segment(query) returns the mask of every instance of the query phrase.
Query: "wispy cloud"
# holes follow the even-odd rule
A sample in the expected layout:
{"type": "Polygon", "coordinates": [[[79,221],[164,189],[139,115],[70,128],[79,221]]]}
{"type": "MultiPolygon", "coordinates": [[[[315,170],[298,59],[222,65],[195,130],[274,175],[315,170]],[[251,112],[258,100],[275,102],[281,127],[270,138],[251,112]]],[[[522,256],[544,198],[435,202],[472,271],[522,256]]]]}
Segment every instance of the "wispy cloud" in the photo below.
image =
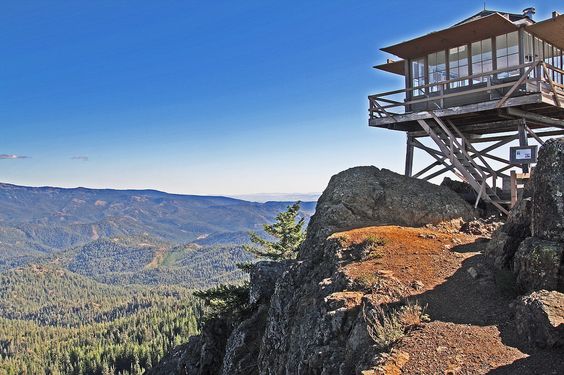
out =
{"type": "Polygon", "coordinates": [[[9,154],[0,154],[0,159],[27,159],[31,157],[21,155],[9,154]]]}
{"type": "Polygon", "coordinates": [[[89,160],[89,157],[87,156],[74,156],[70,158],[73,160],[80,160],[85,162],[89,160]]]}

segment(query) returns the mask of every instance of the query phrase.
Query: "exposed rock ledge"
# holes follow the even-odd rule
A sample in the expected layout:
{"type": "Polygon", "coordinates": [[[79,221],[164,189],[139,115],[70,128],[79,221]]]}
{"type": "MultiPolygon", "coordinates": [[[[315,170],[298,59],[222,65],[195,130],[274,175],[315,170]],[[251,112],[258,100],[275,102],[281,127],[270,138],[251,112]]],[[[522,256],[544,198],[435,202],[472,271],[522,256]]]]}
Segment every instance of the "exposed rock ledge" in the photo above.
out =
{"type": "MultiPolygon", "coordinates": [[[[202,336],[191,340],[192,345],[178,364],[178,374],[348,374],[360,373],[374,364],[376,353],[369,337],[359,304],[364,293],[354,292],[354,303],[347,302],[347,292],[356,289],[352,281],[339,272],[339,265],[353,254],[344,254],[336,239],[327,239],[333,233],[354,228],[379,225],[422,226],[456,218],[471,219],[476,216],[474,209],[452,190],[374,167],[355,167],[333,176],[318,203],[315,215],[311,219],[306,240],[302,246],[298,260],[275,266],[266,262],[258,263],[251,275],[251,301],[254,305],[253,312],[235,328],[222,327],[223,331],[212,340],[206,332],[214,329],[216,324],[205,328],[202,336]],[[222,363],[207,357],[211,355],[217,356],[217,348],[226,348],[222,363]]],[[[157,368],[151,373],[159,374],[157,368]]]]}

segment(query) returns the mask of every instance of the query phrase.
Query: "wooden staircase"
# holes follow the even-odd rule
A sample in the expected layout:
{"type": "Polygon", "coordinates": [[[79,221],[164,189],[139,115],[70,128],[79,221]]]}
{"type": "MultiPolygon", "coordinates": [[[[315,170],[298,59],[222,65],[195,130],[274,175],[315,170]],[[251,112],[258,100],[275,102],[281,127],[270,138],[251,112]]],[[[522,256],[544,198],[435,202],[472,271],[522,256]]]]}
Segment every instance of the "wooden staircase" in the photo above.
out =
{"type": "Polygon", "coordinates": [[[509,203],[503,201],[497,194],[495,189],[488,185],[487,179],[491,177],[496,178],[491,167],[487,163],[477,152],[473,153],[481,160],[485,167],[478,164],[475,159],[476,157],[468,153],[468,151],[474,151],[470,143],[466,141],[464,135],[451,123],[452,130],[439,118],[431,111],[429,112],[433,118],[425,120],[426,119],[417,120],[420,125],[429,136],[437,145],[445,157],[447,157],[452,167],[458,171],[466,181],[478,194],[475,206],[476,207],[481,198],[492,204],[502,212],[507,215],[508,211],[503,205],[509,203]],[[457,137],[460,138],[466,147],[465,147],[458,141],[457,137]],[[483,170],[488,170],[488,174],[483,170]],[[457,136],[453,132],[457,132],[457,136]]]}

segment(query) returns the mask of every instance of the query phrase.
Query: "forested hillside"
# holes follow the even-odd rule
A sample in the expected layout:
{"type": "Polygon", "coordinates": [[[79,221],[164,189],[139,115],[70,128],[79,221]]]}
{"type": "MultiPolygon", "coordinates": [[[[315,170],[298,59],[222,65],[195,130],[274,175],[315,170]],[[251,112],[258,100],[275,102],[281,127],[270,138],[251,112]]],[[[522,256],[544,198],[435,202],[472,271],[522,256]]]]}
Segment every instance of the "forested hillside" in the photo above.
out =
{"type": "Polygon", "coordinates": [[[201,312],[199,302],[193,299],[189,290],[181,287],[167,286],[122,286],[102,284],[53,265],[33,265],[0,274],[0,374],[140,374],[161,358],[169,349],[182,342],[197,331],[197,319],[201,312]]]}
{"type": "MultiPolygon", "coordinates": [[[[0,183],[0,240],[2,255],[0,266],[8,264],[18,257],[56,252],[101,238],[149,236],[158,240],[179,244],[209,237],[218,239],[224,243],[232,233],[239,237],[250,230],[260,230],[262,224],[272,221],[277,212],[286,208],[287,202],[277,202],[257,203],[219,196],[176,195],[152,190],[116,190],[79,188],[67,189],[48,187],[26,187],[0,183]]],[[[305,202],[302,206],[302,214],[307,217],[311,215],[316,205],[312,202],[305,202]]]]}
{"type": "Polygon", "coordinates": [[[207,288],[218,283],[236,281],[243,277],[243,273],[235,266],[237,263],[250,261],[254,258],[244,251],[241,246],[228,244],[220,245],[202,246],[195,243],[183,245],[169,245],[157,242],[137,241],[133,239],[101,239],[56,255],[52,262],[60,264],[75,273],[86,276],[103,283],[118,285],[131,284],[158,285],[179,285],[190,288],[207,288]]]}

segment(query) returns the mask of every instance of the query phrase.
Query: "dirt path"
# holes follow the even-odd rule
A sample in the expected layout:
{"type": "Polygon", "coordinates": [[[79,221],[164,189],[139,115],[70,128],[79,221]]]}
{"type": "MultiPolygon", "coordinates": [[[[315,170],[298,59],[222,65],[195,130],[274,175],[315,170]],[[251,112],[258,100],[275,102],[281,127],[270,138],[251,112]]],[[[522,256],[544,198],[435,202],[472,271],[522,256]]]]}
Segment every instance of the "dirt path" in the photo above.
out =
{"type": "Polygon", "coordinates": [[[506,276],[493,270],[480,252],[487,243],[478,237],[457,233],[453,234],[430,230],[390,226],[365,228],[346,232],[345,237],[352,243],[359,243],[368,237],[385,239],[385,245],[377,248],[378,256],[368,260],[347,265],[346,271],[353,279],[376,272],[384,272],[392,275],[408,286],[415,283],[421,287],[411,289],[411,297],[427,308],[431,321],[405,337],[396,349],[409,355],[409,359],[402,367],[403,374],[564,374],[564,351],[545,351],[530,347],[518,336],[513,326],[510,304],[516,296],[510,281],[506,276]]]}

